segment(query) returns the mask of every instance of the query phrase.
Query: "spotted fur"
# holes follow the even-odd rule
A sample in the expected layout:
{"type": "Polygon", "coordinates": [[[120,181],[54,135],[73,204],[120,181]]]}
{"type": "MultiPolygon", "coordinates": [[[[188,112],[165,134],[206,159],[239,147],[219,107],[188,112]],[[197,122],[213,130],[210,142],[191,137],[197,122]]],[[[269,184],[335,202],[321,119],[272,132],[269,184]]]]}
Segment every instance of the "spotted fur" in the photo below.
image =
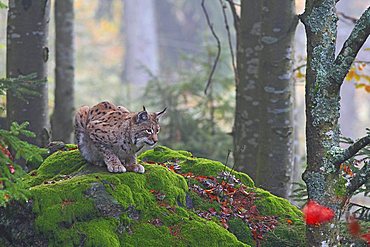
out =
{"type": "Polygon", "coordinates": [[[136,153],[143,148],[144,145],[154,146],[158,141],[158,133],[160,129],[159,122],[160,117],[165,113],[166,109],[160,112],[149,113],[143,106],[143,111],[137,112],[129,112],[124,106],[116,106],[109,102],[102,102],[92,107],[83,106],[76,111],[75,118],[75,133],[77,144],[82,155],[88,162],[101,166],[105,164],[109,172],[122,172],[131,171],[140,173],[144,173],[144,167],[136,162],[136,153]]]}

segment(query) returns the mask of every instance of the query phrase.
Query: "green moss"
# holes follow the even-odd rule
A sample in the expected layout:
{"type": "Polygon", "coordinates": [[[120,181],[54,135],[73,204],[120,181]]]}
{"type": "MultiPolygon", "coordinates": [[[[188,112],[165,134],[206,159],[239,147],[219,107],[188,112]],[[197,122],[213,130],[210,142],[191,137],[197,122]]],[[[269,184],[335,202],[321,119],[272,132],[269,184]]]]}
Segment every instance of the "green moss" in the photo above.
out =
{"type": "Polygon", "coordinates": [[[267,191],[261,190],[263,189],[256,188],[256,192],[257,198],[255,202],[259,211],[262,215],[266,215],[277,216],[278,221],[279,223],[273,231],[266,234],[263,246],[306,246],[305,239],[305,226],[303,223],[303,213],[296,207],[290,204],[288,200],[273,195],[267,191]]]}
{"type": "Polygon", "coordinates": [[[263,246],[270,247],[282,246],[287,247],[303,247],[307,246],[305,239],[305,226],[302,222],[298,222],[291,224],[287,224],[281,223],[272,231],[266,234],[265,238],[264,236],[263,246]]]}
{"type": "Polygon", "coordinates": [[[173,161],[178,162],[181,166],[181,172],[184,173],[191,172],[196,175],[211,176],[216,176],[220,173],[224,171],[232,172],[233,175],[238,178],[246,185],[250,187],[254,187],[254,183],[252,179],[247,175],[239,172],[233,171],[220,162],[206,159],[202,158],[197,158],[193,157],[191,153],[184,151],[175,151],[163,146],[160,146],[153,149],[154,150],[149,150],[141,154],[139,157],[140,160],[145,162],[147,161],[163,163],[173,161]]]}
{"type": "Polygon", "coordinates": [[[96,219],[84,222],[80,222],[75,225],[76,230],[80,232],[80,234],[85,235],[86,239],[83,246],[104,246],[117,247],[121,246],[119,238],[117,233],[118,224],[118,220],[114,219],[96,219]]]}
{"type": "Polygon", "coordinates": [[[52,180],[54,179],[59,180],[58,177],[60,178],[61,175],[69,175],[77,172],[83,169],[88,165],[81,155],[79,150],[73,150],[71,151],[58,151],[53,154],[46,159],[36,171],[32,171],[26,179],[30,186],[34,186],[42,183],[47,180],[52,180]]]}
{"type": "Polygon", "coordinates": [[[244,243],[252,243],[254,242],[251,231],[250,230],[248,226],[239,218],[234,218],[228,221],[229,228],[229,231],[235,235],[238,239],[244,243]]]}
{"type": "Polygon", "coordinates": [[[239,241],[236,236],[227,231],[224,231],[224,228],[211,221],[201,220],[199,221],[193,221],[185,223],[181,227],[181,235],[184,239],[187,246],[200,246],[198,247],[205,246],[205,247],[212,246],[234,246],[232,247],[241,246],[249,246],[239,241]]]}
{"type": "Polygon", "coordinates": [[[278,197],[272,194],[267,191],[257,188],[255,189],[257,198],[255,202],[259,211],[263,215],[268,215],[277,216],[282,219],[289,219],[294,221],[301,222],[303,218],[303,214],[298,208],[294,206],[287,200],[283,198],[278,197]]]}
{"type": "MultiPolygon", "coordinates": [[[[118,174],[108,173],[106,169],[87,164],[82,158],[77,150],[56,152],[45,160],[38,170],[27,177],[33,202],[33,211],[36,216],[36,227],[39,232],[48,239],[50,246],[205,246],[246,246],[255,244],[251,236],[248,226],[239,219],[229,221],[230,231],[224,229],[216,218],[211,221],[205,220],[197,215],[197,211],[205,211],[211,208],[220,209],[220,205],[215,201],[211,203],[190,191],[186,179],[165,167],[155,164],[144,163],[146,171],[143,175],[130,172],[118,174]],[[55,183],[43,183],[52,179],[55,183]],[[187,208],[190,199],[192,208],[187,208]]],[[[187,151],[174,151],[165,147],[158,147],[140,155],[140,160],[144,161],[165,162],[175,162],[181,166],[181,172],[185,173],[190,172],[196,175],[215,176],[224,170],[231,171],[221,163],[201,158],[195,158],[187,151]]],[[[266,215],[277,215],[283,222],[289,219],[296,224],[302,223],[302,213],[287,201],[260,189],[255,189],[258,197],[256,203],[260,212],[266,215]]],[[[283,244],[287,239],[286,234],[294,239],[300,234],[283,224],[279,224],[272,236],[276,236],[283,244]]],[[[253,186],[253,182],[245,173],[232,172],[248,186],[253,186]]]]}

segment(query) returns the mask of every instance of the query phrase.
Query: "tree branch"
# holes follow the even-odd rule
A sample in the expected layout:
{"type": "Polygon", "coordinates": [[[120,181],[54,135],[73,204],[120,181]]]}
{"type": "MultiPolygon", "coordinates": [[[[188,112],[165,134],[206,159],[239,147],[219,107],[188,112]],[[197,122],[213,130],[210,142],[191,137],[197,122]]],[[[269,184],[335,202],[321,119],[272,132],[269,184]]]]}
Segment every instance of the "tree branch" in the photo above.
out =
{"type": "Polygon", "coordinates": [[[358,52],[365,42],[370,33],[370,6],[362,15],[355,25],[350,35],[344,44],[334,63],[333,69],[332,69],[330,78],[335,85],[341,86],[343,82],[345,77],[349,70],[358,52]]]}
{"type": "Polygon", "coordinates": [[[370,144],[370,134],[366,135],[368,136],[363,137],[355,142],[351,145],[341,154],[335,159],[334,164],[335,166],[339,166],[342,163],[353,157],[353,156],[363,148],[370,144]]]}
{"type": "Polygon", "coordinates": [[[218,48],[216,57],[215,59],[210,73],[208,79],[204,92],[206,95],[207,93],[207,91],[212,81],[212,78],[218,63],[220,57],[221,51],[221,45],[220,40],[215,31],[211,22],[207,11],[204,2],[206,0],[202,0],[201,5],[203,11],[205,15],[207,23],[210,29],[212,34],[216,40],[217,44],[217,48],[218,48]]]}
{"type": "Polygon", "coordinates": [[[358,173],[356,175],[350,182],[349,186],[347,188],[347,195],[351,195],[364,184],[370,179],[370,167],[368,163],[365,163],[364,167],[360,169],[358,173]]]}
{"type": "Polygon", "coordinates": [[[347,20],[351,22],[353,24],[357,24],[355,23],[359,20],[358,19],[351,16],[349,16],[342,12],[337,12],[337,15],[340,16],[345,20],[347,20]]]}
{"type": "Polygon", "coordinates": [[[221,5],[223,14],[225,27],[227,32],[228,42],[229,47],[231,56],[233,70],[235,79],[235,83],[237,84],[239,83],[239,79],[238,72],[236,66],[235,56],[234,55],[234,51],[231,38],[231,34],[228,22],[226,11],[225,12],[226,6],[223,1],[224,0],[219,0],[220,4],[221,5]]]}
{"type": "Polygon", "coordinates": [[[225,0],[229,3],[233,17],[234,21],[234,27],[236,31],[238,31],[240,23],[240,18],[237,13],[235,5],[237,4],[232,0],[225,0]]]}

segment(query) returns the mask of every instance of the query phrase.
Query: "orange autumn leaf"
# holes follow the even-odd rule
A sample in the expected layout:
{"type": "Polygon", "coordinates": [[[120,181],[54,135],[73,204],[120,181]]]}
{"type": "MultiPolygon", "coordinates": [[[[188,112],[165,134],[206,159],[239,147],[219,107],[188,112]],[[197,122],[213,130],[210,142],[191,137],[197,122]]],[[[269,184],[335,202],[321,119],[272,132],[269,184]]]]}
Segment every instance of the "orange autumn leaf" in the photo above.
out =
{"type": "Polygon", "coordinates": [[[370,93],[370,85],[366,85],[365,87],[365,91],[368,93],[370,93]]]}
{"type": "Polygon", "coordinates": [[[346,80],[352,80],[354,77],[355,73],[354,69],[350,69],[346,77],[346,80]]]}
{"type": "Polygon", "coordinates": [[[352,177],[353,177],[353,172],[350,167],[349,165],[341,164],[340,166],[340,170],[341,170],[348,175],[352,177]]]}

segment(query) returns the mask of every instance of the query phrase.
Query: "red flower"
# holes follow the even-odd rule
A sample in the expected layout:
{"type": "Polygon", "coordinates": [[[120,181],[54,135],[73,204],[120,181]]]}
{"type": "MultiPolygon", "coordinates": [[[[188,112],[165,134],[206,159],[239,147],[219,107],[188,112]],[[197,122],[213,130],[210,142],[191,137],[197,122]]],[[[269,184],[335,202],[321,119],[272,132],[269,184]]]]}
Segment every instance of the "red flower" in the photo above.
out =
{"type": "Polygon", "coordinates": [[[333,219],[334,215],[335,215],[334,211],[330,208],[323,206],[316,202],[310,199],[303,209],[304,217],[306,224],[311,225],[316,225],[328,222],[333,219]]]}

